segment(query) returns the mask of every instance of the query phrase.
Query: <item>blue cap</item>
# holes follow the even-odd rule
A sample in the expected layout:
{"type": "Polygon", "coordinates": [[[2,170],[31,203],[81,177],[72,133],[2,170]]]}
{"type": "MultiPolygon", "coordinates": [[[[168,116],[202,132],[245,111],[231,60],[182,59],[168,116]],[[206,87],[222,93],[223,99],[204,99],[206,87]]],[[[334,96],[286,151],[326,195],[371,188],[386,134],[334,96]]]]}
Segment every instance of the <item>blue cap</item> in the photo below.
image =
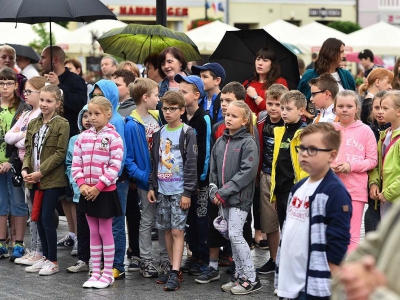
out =
{"type": "Polygon", "coordinates": [[[194,75],[186,76],[182,76],[181,74],[177,74],[176,76],[175,74],[174,80],[178,83],[184,81],[191,84],[195,84],[200,93],[201,97],[204,93],[204,84],[200,77],[194,75]]]}
{"type": "Polygon", "coordinates": [[[205,70],[209,70],[214,72],[216,75],[216,76],[221,78],[221,83],[225,80],[226,76],[225,70],[224,69],[219,63],[211,62],[212,63],[207,63],[202,66],[192,66],[191,69],[192,73],[196,75],[200,75],[200,72],[205,70]]]}

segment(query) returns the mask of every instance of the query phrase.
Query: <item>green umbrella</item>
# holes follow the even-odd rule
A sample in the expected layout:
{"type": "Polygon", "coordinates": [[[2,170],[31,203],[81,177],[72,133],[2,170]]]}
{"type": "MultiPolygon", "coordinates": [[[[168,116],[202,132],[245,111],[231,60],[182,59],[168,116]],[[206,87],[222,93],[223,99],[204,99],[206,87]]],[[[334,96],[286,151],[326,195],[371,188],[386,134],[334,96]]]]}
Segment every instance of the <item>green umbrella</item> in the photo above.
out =
{"type": "Polygon", "coordinates": [[[160,25],[148,25],[130,24],[125,27],[113,29],[107,32],[97,39],[101,46],[104,52],[113,55],[124,58],[126,60],[130,60],[136,63],[143,63],[145,58],[151,54],[155,53],[159,53],[167,47],[176,47],[182,51],[187,61],[194,61],[202,58],[201,57],[198,49],[194,42],[184,33],[171,30],[160,25]]]}

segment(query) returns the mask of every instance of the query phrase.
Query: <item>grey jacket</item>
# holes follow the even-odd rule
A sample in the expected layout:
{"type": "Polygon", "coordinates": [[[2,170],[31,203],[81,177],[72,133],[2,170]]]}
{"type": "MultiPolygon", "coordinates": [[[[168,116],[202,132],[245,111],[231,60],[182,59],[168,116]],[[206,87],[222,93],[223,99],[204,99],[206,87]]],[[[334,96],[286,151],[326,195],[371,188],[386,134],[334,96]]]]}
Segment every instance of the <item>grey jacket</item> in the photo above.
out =
{"type": "MultiPolygon", "coordinates": [[[[184,191],[181,196],[191,197],[192,193],[196,191],[197,187],[197,148],[196,135],[192,127],[185,124],[182,129],[179,140],[180,151],[183,159],[183,169],[184,191]]],[[[149,190],[153,190],[157,195],[158,185],[158,166],[160,158],[159,150],[160,146],[160,138],[161,130],[164,126],[153,133],[153,143],[151,151],[151,164],[152,166],[149,178],[149,190]]]]}
{"type": "Polygon", "coordinates": [[[215,196],[227,207],[235,207],[247,212],[249,212],[251,209],[255,187],[255,181],[257,173],[259,160],[259,153],[254,137],[246,131],[243,126],[239,131],[230,137],[228,129],[224,131],[224,135],[217,140],[212,150],[210,172],[210,183],[214,183],[219,189],[215,196]]]}

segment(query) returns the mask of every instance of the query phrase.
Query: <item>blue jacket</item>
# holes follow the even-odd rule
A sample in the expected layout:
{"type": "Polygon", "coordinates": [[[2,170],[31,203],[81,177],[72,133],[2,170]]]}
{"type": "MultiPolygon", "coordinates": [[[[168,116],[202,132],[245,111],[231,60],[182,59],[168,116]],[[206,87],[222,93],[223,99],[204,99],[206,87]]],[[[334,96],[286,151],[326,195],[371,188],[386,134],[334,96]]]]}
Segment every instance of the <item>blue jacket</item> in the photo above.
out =
{"type": "MultiPolygon", "coordinates": [[[[102,79],[94,84],[92,91],[89,94],[90,99],[93,92],[96,87],[97,87],[101,90],[105,98],[106,98],[111,102],[113,111],[112,112],[112,116],[108,123],[113,125],[118,133],[121,137],[124,145],[124,149],[126,149],[125,139],[124,134],[124,121],[123,117],[119,114],[117,110],[119,105],[119,93],[118,89],[116,85],[113,81],[109,80],[102,79]]],[[[125,150],[119,174],[120,176],[123,170],[126,157],[126,151],[125,150]]]]}
{"type": "MultiPolygon", "coordinates": [[[[138,188],[148,191],[149,187],[149,178],[151,170],[151,165],[150,154],[146,136],[146,131],[140,116],[134,110],[131,115],[126,117],[125,122],[125,139],[127,150],[125,165],[126,170],[130,178],[134,179],[138,188]]],[[[158,111],[148,111],[158,122],[161,128],[162,124],[158,116],[158,111]]]]}

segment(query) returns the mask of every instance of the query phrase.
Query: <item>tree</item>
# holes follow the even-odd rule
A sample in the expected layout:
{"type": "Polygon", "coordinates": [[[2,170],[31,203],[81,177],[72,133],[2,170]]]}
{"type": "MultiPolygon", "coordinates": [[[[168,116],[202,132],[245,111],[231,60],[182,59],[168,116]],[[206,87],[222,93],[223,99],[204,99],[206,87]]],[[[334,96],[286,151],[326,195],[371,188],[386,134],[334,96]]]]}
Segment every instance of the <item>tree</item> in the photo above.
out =
{"type": "Polygon", "coordinates": [[[358,30],[361,29],[360,25],[356,23],[348,21],[335,21],[327,24],[327,26],[342,32],[348,34],[358,30]]]}
{"type": "MultiPolygon", "coordinates": [[[[32,28],[35,33],[39,36],[39,39],[35,39],[34,41],[29,44],[36,52],[41,53],[44,48],[50,45],[50,33],[46,30],[45,25],[45,23],[38,23],[40,24],[33,25],[32,28]]],[[[54,35],[52,32],[52,43],[54,46],[55,42],[56,44],[54,35]]]]}

